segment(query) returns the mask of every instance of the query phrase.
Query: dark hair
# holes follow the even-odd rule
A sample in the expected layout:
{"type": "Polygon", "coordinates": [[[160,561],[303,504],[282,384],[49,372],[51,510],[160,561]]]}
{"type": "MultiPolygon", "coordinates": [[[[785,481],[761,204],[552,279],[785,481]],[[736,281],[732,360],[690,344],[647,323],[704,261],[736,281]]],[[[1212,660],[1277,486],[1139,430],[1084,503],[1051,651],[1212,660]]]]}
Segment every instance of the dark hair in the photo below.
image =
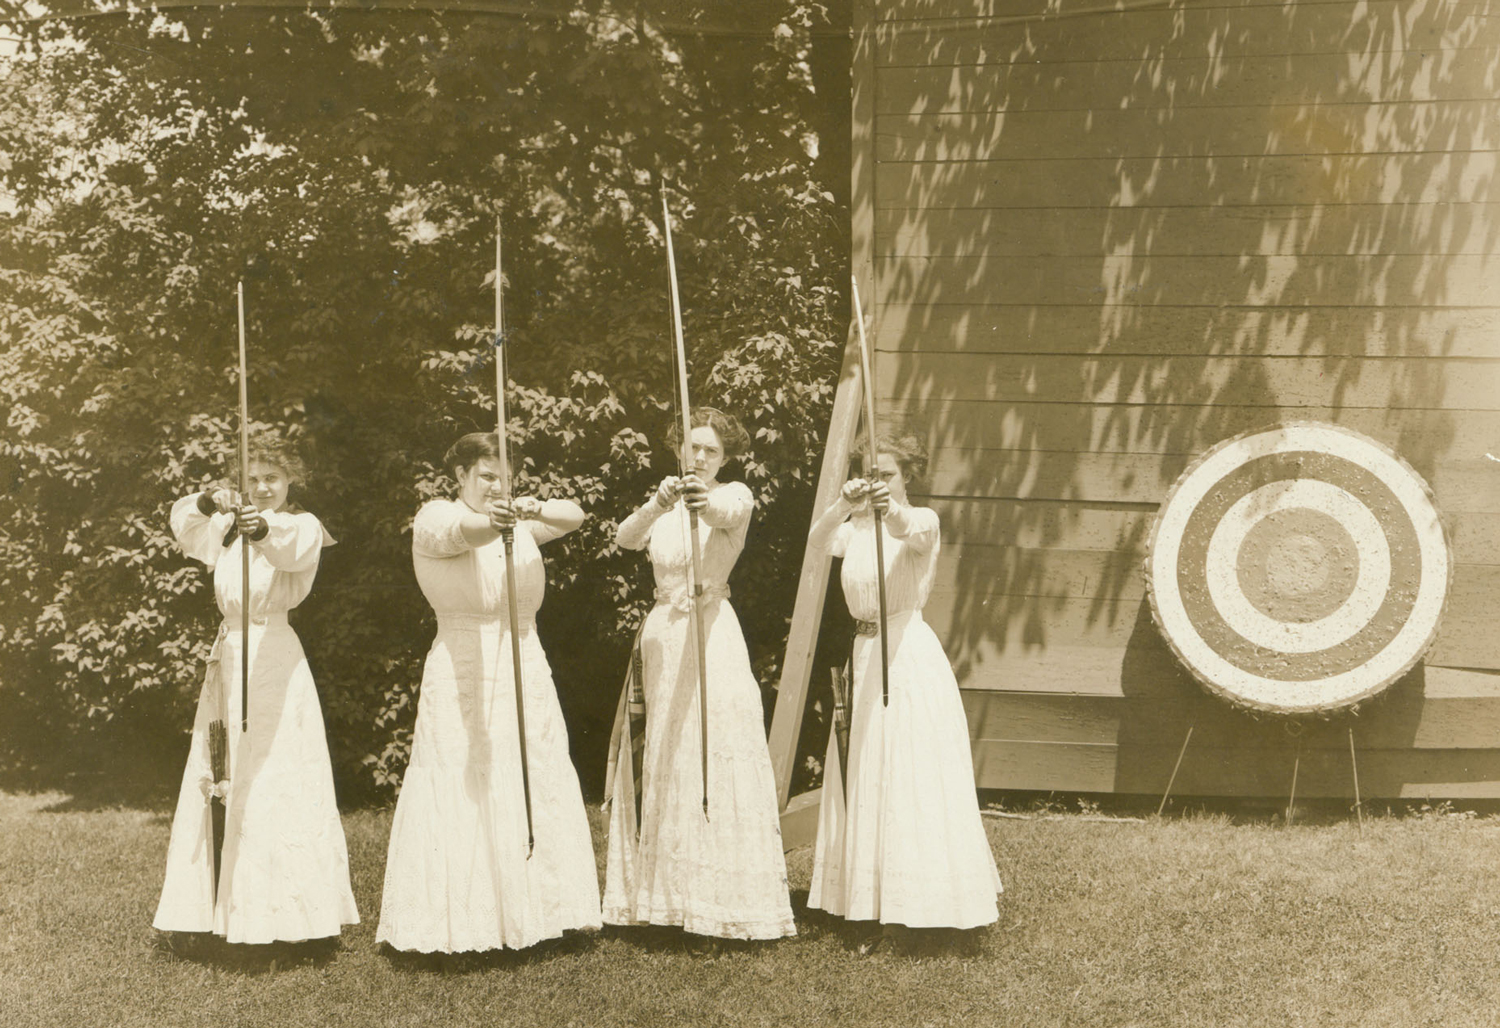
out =
{"type": "MultiPolygon", "coordinates": [[[[743,455],[749,450],[750,438],[747,432],[736,417],[712,407],[698,406],[690,411],[690,425],[694,428],[707,426],[713,429],[722,443],[726,460],[743,455]]],[[[682,446],[682,429],[680,420],[674,418],[668,433],[669,441],[675,451],[682,446]]]]}
{"type": "MultiPolygon", "coordinates": [[[[250,432],[248,451],[249,462],[267,464],[279,468],[286,476],[290,484],[302,484],[306,482],[307,468],[292,442],[268,427],[256,427],[253,422],[250,432]]],[[[229,477],[231,482],[238,482],[240,474],[238,447],[237,442],[229,464],[229,477]]]]}
{"type": "MultiPolygon", "coordinates": [[[[876,444],[877,452],[890,454],[896,461],[907,481],[923,479],[927,470],[928,458],[926,447],[920,438],[912,432],[886,428],[877,432],[876,444]]],[[[868,447],[863,445],[858,450],[863,455],[867,455],[868,447]]]]}
{"type": "Polygon", "coordinates": [[[459,476],[457,468],[472,468],[483,458],[499,458],[500,452],[497,432],[473,432],[463,436],[450,446],[444,457],[444,467],[456,480],[459,476]]]}

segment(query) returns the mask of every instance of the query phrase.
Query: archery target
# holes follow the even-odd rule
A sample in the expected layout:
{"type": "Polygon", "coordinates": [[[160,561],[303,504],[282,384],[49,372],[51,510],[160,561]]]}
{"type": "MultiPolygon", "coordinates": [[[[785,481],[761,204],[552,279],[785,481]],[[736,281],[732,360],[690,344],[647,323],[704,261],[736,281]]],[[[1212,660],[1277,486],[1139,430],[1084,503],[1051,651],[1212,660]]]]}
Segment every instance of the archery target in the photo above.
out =
{"type": "Polygon", "coordinates": [[[1378,693],[1412,667],[1432,644],[1445,607],[1452,567],[1447,541],[1427,485],[1407,464],[1380,443],[1336,425],[1292,423],[1227,439],[1199,457],[1174,484],[1156,519],[1146,566],[1148,594],[1156,623],[1178,658],[1210,691],[1244,707],[1282,713],[1328,713],[1378,693]]]}

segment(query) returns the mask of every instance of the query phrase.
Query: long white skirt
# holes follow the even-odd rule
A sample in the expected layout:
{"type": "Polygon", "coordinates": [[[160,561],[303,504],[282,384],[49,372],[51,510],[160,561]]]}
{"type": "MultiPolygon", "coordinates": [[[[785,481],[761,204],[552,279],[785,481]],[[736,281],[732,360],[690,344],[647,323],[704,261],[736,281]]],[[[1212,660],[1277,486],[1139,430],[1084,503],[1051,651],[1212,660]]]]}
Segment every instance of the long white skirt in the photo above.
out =
{"type": "Polygon", "coordinates": [[[662,603],[649,612],[641,638],[647,716],[640,837],[637,845],[630,774],[616,774],[611,803],[604,911],[606,923],[676,925],[692,933],[726,938],[768,939],[794,935],[774,779],[765,737],[763,708],[738,621],[728,602],[707,602],[705,611],[709,713],[709,816],[704,818],[697,670],[692,616],[662,603]]]}
{"type": "Polygon", "coordinates": [[[527,748],[535,849],[528,860],[526,812],[522,784],[510,634],[502,619],[443,616],[425,664],[411,758],[394,814],[377,939],[403,951],[454,952],[527,947],[570,930],[600,927],[598,878],[588,821],[551,672],[533,626],[526,624],[521,631],[527,748]]]}
{"type": "Polygon", "coordinates": [[[337,808],[324,724],[314,682],[299,640],[282,613],[251,626],[250,732],[241,734],[241,635],[237,628],[222,628],[198,703],[191,744],[171,830],[165,878],[153,925],[164,931],[213,932],[236,944],[307,940],[339,935],[342,926],[359,920],[349,881],[347,849],[337,808]],[[222,716],[225,702],[231,773],[217,903],[214,898],[211,812],[205,790],[210,774],[208,735],[210,722],[222,716]]]}
{"type": "Polygon", "coordinates": [[[850,732],[848,815],[835,742],[831,734],[826,758],[809,905],[852,920],[874,920],[914,927],[971,928],[997,921],[1001,883],[979,812],[966,719],[954,674],[938,639],[917,610],[889,618],[889,707],[882,706],[879,644],[876,637],[856,636],[852,659],[854,695],[850,732]]]}

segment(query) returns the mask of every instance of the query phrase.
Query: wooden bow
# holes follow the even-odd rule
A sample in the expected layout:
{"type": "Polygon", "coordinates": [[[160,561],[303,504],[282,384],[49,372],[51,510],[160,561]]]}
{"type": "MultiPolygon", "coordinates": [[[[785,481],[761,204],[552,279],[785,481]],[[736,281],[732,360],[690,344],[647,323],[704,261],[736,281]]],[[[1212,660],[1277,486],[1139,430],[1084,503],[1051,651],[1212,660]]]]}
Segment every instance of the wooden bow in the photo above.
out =
{"type": "MultiPolygon", "coordinates": [[[[699,698],[702,775],[702,805],[705,818],[709,816],[708,783],[708,705],[706,659],[706,634],[702,605],[702,561],[699,537],[699,516],[696,510],[688,510],[691,561],[688,584],[692,602],[695,632],[699,698]]],[[[689,471],[692,446],[692,432],[686,356],[679,293],[665,180],[662,184],[663,221],[668,265],[678,383],[681,405],[682,450],[679,454],[680,470],[685,477],[689,471]]]]}
{"type": "MultiPolygon", "coordinates": [[[[534,849],[534,833],[527,747],[523,672],[517,594],[517,581],[513,549],[514,525],[506,525],[501,531],[506,571],[506,593],[512,656],[521,773],[528,832],[528,860],[534,849]]],[[[502,231],[498,215],[496,222],[495,306],[495,357],[497,404],[497,431],[502,497],[508,504],[512,497],[508,456],[508,442],[505,397],[505,336],[503,310],[502,257],[502,231]]]]}
{"type": "MultiPolygon", "coordinates": [[[[866,334],[856,277],[851,276],[852,300],[859,338],[867,445],[866,464],[866,476],[872,482],[879,476],[876,445],[876,414],[872,374],[872,359],[866,334]]],[[[877,570],[879,618],[878,629],[881,663],[882,704],[889,705],[889,672],[886,582],[881,512],[872,507],[877,570]]]]}

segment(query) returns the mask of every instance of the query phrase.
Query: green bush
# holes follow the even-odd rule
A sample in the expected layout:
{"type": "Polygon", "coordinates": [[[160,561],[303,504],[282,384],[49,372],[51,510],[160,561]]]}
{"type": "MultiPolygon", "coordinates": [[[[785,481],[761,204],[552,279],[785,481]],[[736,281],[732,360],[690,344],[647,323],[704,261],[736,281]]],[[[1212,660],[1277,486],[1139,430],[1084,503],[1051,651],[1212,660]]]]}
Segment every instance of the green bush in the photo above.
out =
{"type": "Polygon", "coordinates": [[[450,487],[437,463],[456,435],[494,425],[492,269],[496,215],[504,224],[510,419],[520,492],[574,498],[591,514],[585,528],[548,548],[549,596],[540,618],[586,786],[597,788],[626,649],[650,595],[645,561],[612,546],[613,527],[675,463],[663,440],[673,412],[672,357],[658,188],[669,180],[694,397],[741,413],[755,440],[742,472],[761,504],[733,587],[763,684],[775,683],[846,315],[847,168],[817,142],[847,131],[847,63],[819,93],[812,75],[822,8],[783,2],[739,9],[731,32],[689,33],[683,20],[719,17],[719,5],[628,13],[589,2],[548,17],[521,18],[409,12],[214,10],[111,16],[25,26],[27,57],[0,65],[9,102],[0,115],[0,406],[7,428],[0,452],[0,761],[15,768],[172,784],[216,617],[208,575],[175,550],[165,516],[173,499],[223,476],[235,437],[236,282],[245,282],[252,417],[298,438],[311,478],[300,499],[335,535],[312,596],[294,616],[319,684],[343,793],[377,795],[400,778],[432,619],[411,575],[409,521],[421,501],[450,487]]]}

